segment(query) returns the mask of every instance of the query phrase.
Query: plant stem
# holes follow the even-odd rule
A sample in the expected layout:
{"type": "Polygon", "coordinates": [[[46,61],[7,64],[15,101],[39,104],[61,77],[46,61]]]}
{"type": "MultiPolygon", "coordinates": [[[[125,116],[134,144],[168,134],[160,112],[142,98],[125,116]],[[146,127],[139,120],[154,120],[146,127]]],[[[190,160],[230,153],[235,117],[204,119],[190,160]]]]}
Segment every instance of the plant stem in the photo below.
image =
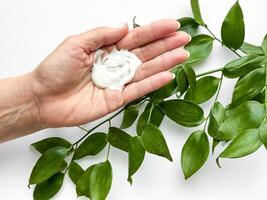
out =
{"type": "MultiPolygon", "coordinates": [[[[110,152],[111,144],[110,146],[110,142],[108,145],[108,149],[107,153],[106,160],[108,160],[110,152]]],[[[111,122],[111,118],[108,122],[109,122],[109,127],[111,127],[112,126],[111,122]]]]}
{"type": "Polygon", "coordinates": [[[224,78],[223,74],[222,72],[219,84],[217,93],[215,98],[214,102],[215,104],[218,99],[220,90],[221,90],[223,78],[224,78]]]}
{"type": "Polygon", "coordinates": [[[74,147],[73,154],[71,158],[71,160],[64,172],[64,174],[66,174],[70,166],[70,165],[74,159],[74,154],[78,146],[77,143],[74,147]]]}
{"type": "MultiPolygon", "coordinates": [[[[265,65],[265,76],[266,74],[265,81],[265,103],[266,111],[267,113],[267,87],[266,89],[267,85],[267,62],[265,65]]],[[[266,113],[266,118],[267,118],[267,114],[266,113]]]]}
{"type": "Polygon", "coordinates": [[[225,46],[221,40],[215,36],[215,34],[211,31],[207,25],[202,26],[212,35],[215,40],[216,40],[231,51],[239,57],[240,57],[242,56],[235,51],[235,50],[227,46],[225,46]]]}
{"type": "Polygon", "coordinates": [[[213,36],[213,38],[223,45],[223,43],[220,39],[216,37],[214,33],[211,31],[207,25],[202,26],[213,36]]]}
{"type": "Polygon", "coordinates": [[[106,159],[107,161],[109,159],[110,149],[111,149],[111,145],[109,143],[108,148],[106,159]]]}
{"type": "Polygon", "coordinates": [[[81,138],[71,145],[73,146],[79,143],[85,138],[93,131],[100,126],[109,121],[118,115],[125,110],[127,106],[124,107],[113,115],[100,123],[91,129],[87,131],[87,133],[81,138]]]}
{"type": "Polygon", "coordinates": [[[89,131],[81,126],[76,126],[79,128],[82,130],[83,130],[87,132],[89,131]]]}
{"type": "Polygon", "coordinates": [[[179,99],[182,95],[181,96],[179,91],[175,93],[177,99],[179,99]],[[179,93],[179,94],[178,95],[178,93],[179,93]]]}
{"type": "MultiPolygon", "coordinates": [[[[216,102],[217,102],[221,88],[223,79],[223,73],[221,73],[220,83],[219,81],[219,83],[217,92],[215,97],[214,102],[212,106],[213,107],[216,102]]],[[[211,113],[210,111],[209,114],[205,120],[205,122],[203,130],[205,132],[209,117],[211,113]]]]}
{"type": "MultiPolygon", "coordinates": [[[[125,110],[127,106],[124,107],[116,113],[110,117],[100,123],[94,127],[92,129],[88,130],[80,126],[76,126],[79,128],[87,132],[85,135],[74,143],[73,142],[72,146],[76,145],[82,141],[84,139],[93,131],[97,128],[106,123],[107,122],[108,122],[115,117],[125,110]]],[[[199,77],[209,74],[222,71],[223,68],[220,68],[216,69],[201,73],[195,76],[198,77],[199,77]]],[[[154,109],[151,107],[154,107],[154,103],[152,103],[150,110],[149,119],[150,121],[152,110],[154,109]]],[[[141,105],[148,100],[146,98],[141,102],[138,104],[141,105]]]]}
{"type": "Polygon", "coordinates": [[[266,111],[265,117],[262,123],[262,124],[265,123],[266,123],[267,119],[267,62],[265,65],[265,113],[266,111]]]}
{"type": "Polygon", "coordinates": [[[205,72],[201,73],[195,76],[198,77],[199,77],[213,73],[219,72],[223,70],[223,68],[220,68],[212,70],[205,72]]]}
{"type": "Polygon", "coordinates": [[[151,105],[149,114],[147,122],[148,124],[150,121],[152,112],[154,108],[154,103],[153,100],[151,105]]]}
{"type": "MultiPolygon", "coordinates": [[[[106,123],[106,122],[110,122],[111,120],[112,119],[118,115],[125,110],[128,106],[127,104],[125,107],[124,107],[113,115],[100,123],[94,127],[92,129],[88,130],[80,126],[77,127],[80,128],[88,133],[85,134],[85,135],[74,143],[73,142],[72,146],[76,145],[82,141],[84,139],[93,131],[97,128],[106,123]]],[[[147,98],[148,97],[143,97],[143,101],[142,101],[138,104],[141,105],[145,102],[146,102],[147,98]]]]}

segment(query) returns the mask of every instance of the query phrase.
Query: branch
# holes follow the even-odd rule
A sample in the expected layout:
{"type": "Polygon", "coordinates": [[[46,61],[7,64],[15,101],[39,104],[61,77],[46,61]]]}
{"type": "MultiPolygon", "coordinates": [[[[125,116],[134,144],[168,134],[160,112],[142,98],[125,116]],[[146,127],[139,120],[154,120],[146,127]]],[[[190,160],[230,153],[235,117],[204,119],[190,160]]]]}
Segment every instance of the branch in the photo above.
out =
{"type": "Polygon", "coordinates": [[[223,70],[223,68],[219,68],[217,69],[212,70],[205,72],[201,73],[196,75],[196,77],[199,77],[213,73],[219,72],[223,70]]]}
{"type": "Polygon", "coordinates": [[[243,57],[239,54],[233,49],[227,46],[225,46],[221,40],[215,36],[215,34],[209,29],[207,25],[204,25],[206,26],[202,26],[213,36],[213,38],[216,40],[231,51],[239,57],[243,57]]]}
{"type": "MultiPolygon", "coordinates": [[[[221,76],[218,88],[216,95],[216,96],[212,105],[212,107],[210,108],[212,108],[217,101],[218,99],[219,94],[221,89],[223,78],[223,76],[224,78],[223,73],[221,73],[221,76]]],[[[205,122],[203,130],[204,132],[206,129],[207,123],[210,115],[211,113],[211,109],[210,110],[209,114],[205,120],[205,122]]]]}
{"type": "Polygon", "coordinates": [[[125,110],[127,106],[124,107],[116,113],[110,117],[100,123],[91,129],[87,131],[87,133],[81,138],[71,145],[73,146],[79,143],[84,139],[93,131],[100,126],[109,121],[118,115],[125,110]]]}

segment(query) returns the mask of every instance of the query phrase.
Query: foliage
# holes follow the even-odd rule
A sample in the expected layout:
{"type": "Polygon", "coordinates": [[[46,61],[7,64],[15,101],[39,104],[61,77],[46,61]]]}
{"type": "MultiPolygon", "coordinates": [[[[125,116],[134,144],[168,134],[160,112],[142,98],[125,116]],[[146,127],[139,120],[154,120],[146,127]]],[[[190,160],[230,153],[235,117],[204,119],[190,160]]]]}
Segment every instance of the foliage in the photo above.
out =
{"type": "MultiPolygon", "coordinates": [[[[84,196],[94,200],[105,200],[112,185],[112,168],[109,158],[110,147],[116,148],[128,155],[128,180],[132,185],[134,176],[142,164],[147,153],[163,157],[170,161],[173,160],[160,126],[164,118],[185,127],[198,127],[189,136],[183,147],[181,155],[181,165],[186,180],[194,174],[204,165],[210,154],[210,148],[213,152],[218,144],[228,142],[229,144],[219,155],[217,160],[224,158],[237,158],[246,156],[256,151],[262,146],[267,147],[267,123],[266,104],[267,94],[266,90],[267,80],[267,34],[260,46],[244,42],[245,32],[245,26],[242,9],[238,0],[230,9],[222,24],[221,31],[221,39],[217,38],[209,28],[202,17],[198,0],[190,0],[194,18],[186,17],[178,19],[181,25],[180,29],[189,33],[192,37],[192,42],[185,47],[191,54],[190,58],[183,64],[171,69],[176,78],[160,89],[132,102],[90,130],[79,127],[86,132],[84,136],[72,144],[64,139],[55,137],[42,140],[33,144],[32,147],[42,154],[32,170],[29,181],[29,185],[36,185],[33,196],[35,200],[47,200],[53,197],[60,189],[63,183],[64,177],[67,173],[75,185],[77,196],[84,196]],[[227,64],[223,67],[196,75],[194,68],[199,62],[203,62],[210,55],[215,41],[220,43],[238,57],[227,64]],[[237,79],[233,92],[231,104],[224,106],[220,103],[218,98],[224,78],[237,79]],[[78,163],[80,159],[97,155],[107,147],[107,158],[102,162],[89,166],[84,170],[78,163]],[[123,117],[120,127],[111,127],[111,120],[123,112],[123,117]],[[205,116],[201,105],[210,100],[212,104],[209,114],[205,116]],[[108,122],[110,126],[106,133],[94,132],[96,128],[108,122]],[[136,134],[127,134],[127,129],[136,123],[136,134]],[[205,30],[210,34],[198,34],[199,27],[205,30]],[[145,109],[141,110],[142,104],[146,104],[145,109]],[[218,77],[210,74],[219,73],[218,77]]],[[[141,26],[136,23],[134,18],[133,23],[134,29],[141,26]]]]}

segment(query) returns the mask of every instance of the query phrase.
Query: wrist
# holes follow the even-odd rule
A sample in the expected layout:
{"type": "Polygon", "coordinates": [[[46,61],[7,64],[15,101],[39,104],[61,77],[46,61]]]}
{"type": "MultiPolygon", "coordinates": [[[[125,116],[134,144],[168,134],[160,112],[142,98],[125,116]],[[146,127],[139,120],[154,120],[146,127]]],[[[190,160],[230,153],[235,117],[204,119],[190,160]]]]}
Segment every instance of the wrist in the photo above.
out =
{"type": "Polygon", "coordinates": [[[4,96],[0,100],[0,142],[8,141],[9,140],[26,135],[45,128],[45,127],[41,121],[40,118],[39,110],[36,98],[31,88],[32,73],[28,73],[21,76],[14,77],[6,79],[0,80],[0,90],[4,96]]]}
{"type": "Polygon", "coordinates": [[[40,110],[40,105],[38,96],[35,93],[32,87],[32,83],[34,82],[34,71],[30,72],[21,76],[21,84],[25,85],[24,86],[22,89],[22,93],[24,97],[24,104],[26,108],[29,122],[32,126],[33,129],[39,130],[47,128],[45,124],[41,119],[40,110]]]}

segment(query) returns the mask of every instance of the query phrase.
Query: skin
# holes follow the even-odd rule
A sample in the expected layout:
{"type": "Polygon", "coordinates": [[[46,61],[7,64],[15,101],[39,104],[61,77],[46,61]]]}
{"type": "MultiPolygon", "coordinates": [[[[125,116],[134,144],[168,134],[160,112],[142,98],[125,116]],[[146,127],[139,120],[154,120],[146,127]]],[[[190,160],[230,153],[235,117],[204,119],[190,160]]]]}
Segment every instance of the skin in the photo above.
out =
{"type": "Polygon", "coordinates": [[[20,76],[0,80],[0,90],[2,94],[0,101],[0,142],[4,142],[12,139],[32,133],[42,129],[56,127],[66,127],[84,124],[102,117],[110,113],[132,101],[167,84],[174,76],[168,71],[172,67],[185,61],[190,55],[183,48],[191,39],[189,35],[184,32],[177,31],[180,25],[177,21],[170,19],[164,19],[129,31],[127,24],[120,28],[100,27],[84,33],[68,37],[46,58],[32,71],[26,74],[20,76]],[[94,52],[100,47],[109,53],[113,48],[122,49],[126,49],[137,55],[142,61],[132,81],[126,85],[123,91],[96,88],[91,80],[91,70],[94,60],[94,52]]]}

